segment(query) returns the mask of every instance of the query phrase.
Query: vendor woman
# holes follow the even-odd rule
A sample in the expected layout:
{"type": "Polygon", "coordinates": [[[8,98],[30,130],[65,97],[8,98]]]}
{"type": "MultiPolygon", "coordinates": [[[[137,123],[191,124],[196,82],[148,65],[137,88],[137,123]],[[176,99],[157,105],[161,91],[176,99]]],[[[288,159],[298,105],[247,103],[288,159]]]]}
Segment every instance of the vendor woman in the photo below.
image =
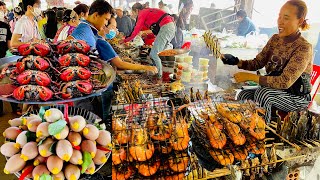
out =
{"type": "Polygon", "coordinates": [[[141,29],[145,26],[150,29],[151,26],[156,23],[159,22],[159,28],[160,26],[159,32],[153,32],[156,36],[156,38],[150,53],[150,57],[153,59],[154,63],[158,69],[158,76],[161,77],[162,75],[162,64],[160,59],[158,55],[158,53],[166,49],[167,45],[170,44],[171,40],[174,38],[175,32],[175,25],[173,20],[171,16],[162,10],[154,8],[148,8],[144,9],[143,7],[144,6],[139,3],[135,3],[132,7],[132,16],[137,17],[136,24],[136,25],[131,35],[124,40],[124,42],[128,42],[134,39],[139,33],[141,29]]]}
{"type": "Polygon", "coordinates": [[[262,86],[255,90],[245,90],[240,92],[238,96],[239,100],[251,99],[260,104],[260,106],[266,109],[265,119],[269,122],[271,118],[271,109],[275,108],[286,112],[295,111],[301,108],[306,108],[311,100],[310,95],[310,75],[312,71],[312,46],[301,35],[300,30],[305,30],[309,27],[306,21],[307,7],[304,1],[300,0],[289,0],[281,8],[278,19],[278,34],[273,35],[261,52],[252,60],[241,60],[229,54],[224,54],[222,58],[223,64],[236,65],[241,69],[252,71],[255,71],[264,67],[265,67],[268,75],[266,76],[261,76],[245,72],[240,72],[235,74],[234,77],[237,82],[253,81],[260,84],[262,86]]]}

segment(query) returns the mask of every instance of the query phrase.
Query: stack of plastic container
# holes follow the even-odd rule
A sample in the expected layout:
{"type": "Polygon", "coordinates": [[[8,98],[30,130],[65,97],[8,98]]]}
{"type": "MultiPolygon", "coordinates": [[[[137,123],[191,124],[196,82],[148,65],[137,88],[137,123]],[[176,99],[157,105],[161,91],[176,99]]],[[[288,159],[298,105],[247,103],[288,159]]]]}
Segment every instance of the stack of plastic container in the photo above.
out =
{"type": "Polygon", "coordinates": [[[201,72],[202,76],[202,81],[204,81],[208,80],[208,73],[209,63],[209,59],[205,58],[199,58],[199,72],[201,72]]]}
{"type": "Polygon", "coordinates": [[[186,56],[182,55],[176,55],[175,58],[175,67],[174,72],[175,78],[176,80],[180,80],[182,75],[183,69],[184,57],[186,56]]]}
{"type": "Polygon", "coordinates": [[[193,65],[193,57],[191,56],[185,56],[184,59],[184,63],[181,64],[183,68],[183,70],[181,78],[182,82],[187,82],[188,84],[191,80],[193,67],[192,63],[193,65]]]}

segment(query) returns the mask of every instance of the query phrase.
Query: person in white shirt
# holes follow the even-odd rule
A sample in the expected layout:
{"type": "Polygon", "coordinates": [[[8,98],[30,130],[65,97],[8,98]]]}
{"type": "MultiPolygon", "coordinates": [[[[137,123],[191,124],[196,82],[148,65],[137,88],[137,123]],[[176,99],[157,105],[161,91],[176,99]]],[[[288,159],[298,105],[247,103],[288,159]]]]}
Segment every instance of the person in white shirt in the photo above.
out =
{"type": "Polygon", "coordinates": [[[12,47],[16,48],[21,45],[28,42],[40,41],[41,37],[39,32],[37,23],[35,19],[41,14],[40,5],[41,4],[40,0],[22,0],[23,6],[25,13],[20,19],[16,22],[15,27],[11,41],[11,43],[12,47]]]}

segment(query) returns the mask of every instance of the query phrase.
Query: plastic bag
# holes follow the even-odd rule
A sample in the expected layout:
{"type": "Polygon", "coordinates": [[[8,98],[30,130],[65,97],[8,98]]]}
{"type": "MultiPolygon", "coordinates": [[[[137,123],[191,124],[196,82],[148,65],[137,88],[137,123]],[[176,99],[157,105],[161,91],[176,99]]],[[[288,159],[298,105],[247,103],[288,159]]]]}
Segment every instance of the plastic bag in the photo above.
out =
{"type": "Polygon", "coordinates": [[[144,42],[142,38],[140,37],[142,36],[136,36],[133,41],[133,46],[137,47],[145,45],[144,44],[144,42]]]}

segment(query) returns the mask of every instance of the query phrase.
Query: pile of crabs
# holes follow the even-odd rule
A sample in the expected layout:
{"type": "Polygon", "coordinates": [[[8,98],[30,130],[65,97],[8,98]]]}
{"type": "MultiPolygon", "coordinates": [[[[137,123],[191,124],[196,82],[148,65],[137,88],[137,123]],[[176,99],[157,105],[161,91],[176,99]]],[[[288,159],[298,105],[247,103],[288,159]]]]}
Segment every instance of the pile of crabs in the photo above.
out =
{"type": "Polygon", "coordinates": [[[176,110],[170,108],[172,107],[158,105],[158,107],[132,107],[130,115],[122,116],[113,115],[112,126],[113,131],[112,142],[113,147],[112,150],[112,180],[125,180],[133,177],[139,179],[183,179],[190,168],[190,158],[188,154],[189,140],[188,125],[185,119],[181,116],[177,114],[183,107],[176,110]]]}
{"type": "Polygon", "coordinates": [[[98,58],[94,56],[89,57],[90,51],[90,46],[81,40],[64,40],[55,45],[42,42],[35,42],[23,44],[18,47],[18,54],[24,57],[17,60],[17,62],[6,65],[2,70],[0,76],[1,79],[8,76],[16,87],[11,95],[8,95],[19,101],[48,101],[54,99],[69,99],[85,95],[92,94],[97,89],[104,88],[101,82],[92,77],[95,75],[104,75],[103,69],[103,65],[97,61],[98,58]]]}
{"type": "Polygon", "coordinates": [[[244,175],[249,176],[253,176],[264,173],[268,173],[270,166],[268,167],[267,163],[276,161],[276,155],[271,152],[268,156],[264,140],[266,136],[266,126],[264,118],[260,116],[265,112],[257,107],[251,102],[242,103],[214,102],[205,100],[194,103],[195,105],[187,108],[194,119],[191,128],[193,135],[191,140],[193,145],[193,149],[198,158],[202,160],[209,169],[213,166],[217,167],[221,167],[234,164],[240,164],[242,169],[246,169],[244,175]],[[258,167],[262,164],[267,164],[264,166],[258,167]]]}

